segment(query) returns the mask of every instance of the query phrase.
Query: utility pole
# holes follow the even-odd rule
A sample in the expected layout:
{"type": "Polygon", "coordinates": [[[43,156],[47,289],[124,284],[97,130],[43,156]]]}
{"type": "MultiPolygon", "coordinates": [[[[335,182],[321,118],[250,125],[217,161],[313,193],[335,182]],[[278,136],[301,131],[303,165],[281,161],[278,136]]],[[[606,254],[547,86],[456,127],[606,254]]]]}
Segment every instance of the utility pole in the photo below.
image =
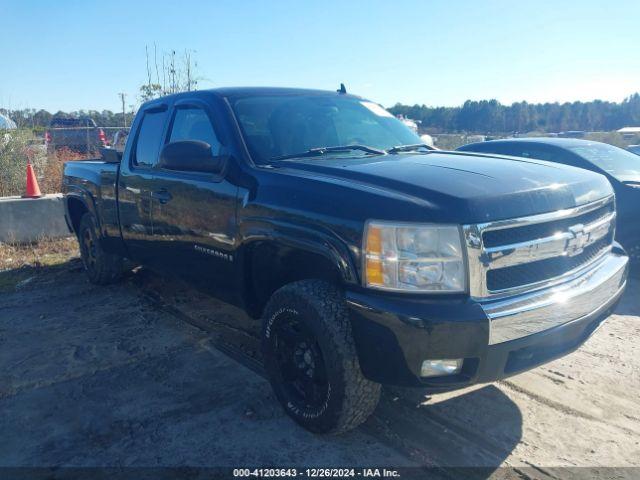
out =
{"type": "Polygon", "coordinates": [[[125,102],[126,94],[124,93],[120,93],[118,94],[121,100],[122,105],[123,123],[123,127],[126,128],[127,128],[127,124],[125,106],[125,102]]]}

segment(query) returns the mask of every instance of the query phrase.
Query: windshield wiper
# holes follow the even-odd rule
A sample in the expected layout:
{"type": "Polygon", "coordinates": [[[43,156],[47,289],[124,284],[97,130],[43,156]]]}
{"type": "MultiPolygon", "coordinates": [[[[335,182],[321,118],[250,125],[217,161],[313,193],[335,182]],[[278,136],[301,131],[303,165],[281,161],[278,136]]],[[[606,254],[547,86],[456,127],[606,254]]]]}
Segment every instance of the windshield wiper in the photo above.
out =
{"type": "Polygon", "coordinates": [[[320,156],[330,152],[344,152],[356,150],[365,152],[369,154],[380,155],[386,154],[386,151],[364,145],[342,145],[340,146],[329,146],[313,148],[303,152],[272,157],[271,160],[282,160],[294,158],[310,157],[315,156],[320,156]]]}
{"type": "Polygon", "coordinates": [[[387,150],[386,153],[391,154],[399,153],[404,152],[416,151],[421,149],[425,149],[429,151],[433,151],[437,150],[436,148],[426,144],[411,144],[407,145],[403,145],[395,146],[387,150]]]}

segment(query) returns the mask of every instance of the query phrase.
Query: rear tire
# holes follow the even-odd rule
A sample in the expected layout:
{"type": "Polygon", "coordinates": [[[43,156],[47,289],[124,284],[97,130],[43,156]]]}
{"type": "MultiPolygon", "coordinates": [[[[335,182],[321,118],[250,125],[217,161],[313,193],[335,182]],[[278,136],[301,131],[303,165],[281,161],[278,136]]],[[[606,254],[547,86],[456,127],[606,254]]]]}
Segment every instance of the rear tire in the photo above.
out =
{"type": "Polygon", "coordinates": [[[339,434],[355,428],[366,420],[374,411],[380,396],[381,386],[366,379],[361,371],[352,335],[351,325],[342,293],[332,285],[318,280],[305,280],[286,285],[274,293],[267,305],[263,317],[263,351],[265,368],[276,396],[289,416],[302,426],[312,432],[339,434]]]}
{"type": "Polygon", "coordinates": [[[92,283],[100,285],[104,285],[117,282],[121,278],[123,271],[123,259],[120,255],[108,253],[104,251],[100,243],[96,223],[93,215],[89,213],[85,213],[81,219],[77,234],[82,259],[86,273],[92,283]]]}

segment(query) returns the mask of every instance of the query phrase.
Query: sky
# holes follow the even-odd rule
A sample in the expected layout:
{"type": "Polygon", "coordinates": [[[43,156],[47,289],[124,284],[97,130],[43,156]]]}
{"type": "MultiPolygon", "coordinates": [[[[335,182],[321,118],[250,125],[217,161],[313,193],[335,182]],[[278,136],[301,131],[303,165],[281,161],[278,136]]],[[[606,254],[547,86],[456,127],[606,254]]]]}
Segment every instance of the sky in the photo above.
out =
{"type": "Polygon", "coordinates": [[[145,45],[162,52],[190,50],[198,63],[199,88],[258,85],[334,89],[343,81],[349,91],[390,106],[396,103],[456,106],[468,99],[496,99],[503,103],[525,100],[531,102],[588,100],[597,99],[619,101],[640,89],[640,0],[525,1],[353,0],[265,0],[77,1],[0,0],[0,107],[56,110],[120,109],[119,91],[127,93],[126,105],[139,103],[139,87],[146,82],[145,45]]]}

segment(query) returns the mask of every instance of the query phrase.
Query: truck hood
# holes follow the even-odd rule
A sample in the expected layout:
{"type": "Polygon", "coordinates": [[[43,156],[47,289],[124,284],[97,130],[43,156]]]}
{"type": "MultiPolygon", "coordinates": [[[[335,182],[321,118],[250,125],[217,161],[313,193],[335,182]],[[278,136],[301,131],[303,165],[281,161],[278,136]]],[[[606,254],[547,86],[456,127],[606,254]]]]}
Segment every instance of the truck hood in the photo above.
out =
{"type": "Polygon", "coordinates": [[[312,172],[330,179],[339,179],[413,197],[429,203],[431,210],[443,212],[442,218],[463,223],[473,223],[519,217],[574,207],[611,195],[613,191],[607,179],[602,175],[582,169],[536,160],[514,158],[464,152],[433,152],[426,154],[403,154],[354,158],[303,158],[281,162],[282,167],[312,172]]]}

